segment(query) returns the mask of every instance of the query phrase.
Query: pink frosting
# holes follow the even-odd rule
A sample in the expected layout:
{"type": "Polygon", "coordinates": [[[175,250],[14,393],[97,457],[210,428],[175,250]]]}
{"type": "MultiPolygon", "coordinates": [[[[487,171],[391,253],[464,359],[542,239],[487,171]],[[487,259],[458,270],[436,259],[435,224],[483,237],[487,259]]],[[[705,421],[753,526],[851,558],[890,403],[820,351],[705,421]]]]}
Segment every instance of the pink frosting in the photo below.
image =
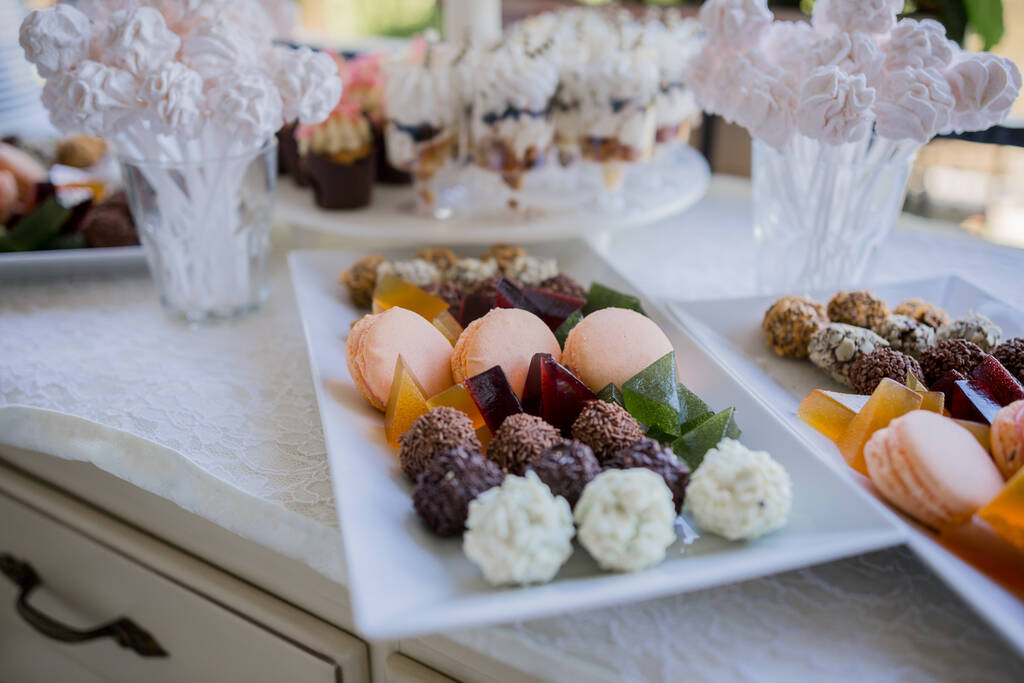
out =
{"type": "Polygon", "coordinates": [[[972,54],[965,53],[956,64],[946,72],[945,79],[955,99],[955,105],[948,129],[957,132],[983,130],[1004,121],[1020,93],[1022,85],[1021,72],[1011,60],[988,53],[972,54]]]}
{"type": "Polygon", "coordinates": [[[871,130],[871,108],[875,99],[875,90],[868,87],[864,74],[851,75],[834,65],[817,67],[804,83],[800,95],[800,103],[796,112],[797,124],[801,134],[835,145],[857,141],[865,137],[871,130]]]}
{"type": "Polygon", "coordinates": [[[878,90],[878,99],[875,110],[877,116],[876,129],[879,135],[892,139],[911,139],[924,144],[937,133],[948,128],[956,101],[949,85],[940,73],[933,69],[922,69],[904,68],[887,75],[878,90]]]}

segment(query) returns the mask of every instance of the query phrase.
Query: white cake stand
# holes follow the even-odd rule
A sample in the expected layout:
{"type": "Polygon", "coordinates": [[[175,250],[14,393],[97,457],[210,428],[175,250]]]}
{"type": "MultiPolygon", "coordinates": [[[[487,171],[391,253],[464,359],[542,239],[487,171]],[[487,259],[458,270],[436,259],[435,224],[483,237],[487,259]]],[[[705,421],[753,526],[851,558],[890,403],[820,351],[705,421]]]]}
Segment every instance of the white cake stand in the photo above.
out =
{"type": "Polygon", "coordinates": [[[299,188],[286,176],[279,180],[276,198],[276,219],[297,228],[316,231],[352,240],[392,244],[490,244],[498,242],[533,243],[595,236],[603,233],[632,229],[655,223],[685,210],[705,196],[710,180],[710,169],[703,156],[691,147],[679,147],[671,152],[672,160],[660,166],[666,170],[658,179],[658,189],[645,192],[643,201],[629,201],[629,205],[619,210],[610,211],[598,206],[577,206],[571,209],[544,211],[506,211],[468,216],[455,216],[444,220],[425,217],[415,214],[413,190],[409,187],[375,186],[372,204],[364,209],[349,211],[330,211],[319,208],[314,202],[310,188],[299,188]]]}

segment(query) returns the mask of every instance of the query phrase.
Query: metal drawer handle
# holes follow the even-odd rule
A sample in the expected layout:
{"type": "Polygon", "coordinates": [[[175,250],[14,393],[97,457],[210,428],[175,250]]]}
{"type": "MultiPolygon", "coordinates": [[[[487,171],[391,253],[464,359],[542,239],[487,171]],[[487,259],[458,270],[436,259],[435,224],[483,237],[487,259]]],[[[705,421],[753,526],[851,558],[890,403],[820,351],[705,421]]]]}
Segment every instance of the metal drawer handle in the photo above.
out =
{"type": "Polygon", "coordinates": [[[41,581],[31,566],[8,554],[0,554],[0,571],[9,579],[19,587],[20,591],[16,604],[17,611],[28,624],[39,633],[52,639],[67,643],[83,642],[108,637],[113,638],[118,644],[135,652],[143,657],[165,657],[169,655],[149,633],[127,618],[117,619],[109,623],[90,630],[78,630],[62,624],[32,607],[28,602],[31,592],[41,585],[41,581]]]}

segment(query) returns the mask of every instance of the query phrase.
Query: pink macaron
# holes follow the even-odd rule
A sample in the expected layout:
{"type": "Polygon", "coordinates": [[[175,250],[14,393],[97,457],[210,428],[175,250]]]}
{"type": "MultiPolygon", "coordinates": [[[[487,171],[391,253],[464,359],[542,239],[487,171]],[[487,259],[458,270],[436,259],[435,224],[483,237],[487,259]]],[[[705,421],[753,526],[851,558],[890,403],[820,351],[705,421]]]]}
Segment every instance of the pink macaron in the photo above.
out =
{"type": "Polygon", "coordinates": [[[1005,479],[1009,480],[1024,464],[1024,400],[1019,400],[1004,407],[997,413],[991,424],[991,440],[992,456],[1005,479]]]}
{"type": "Polygon", "coordinates": [[[401,357],[428,397],[443,391],[452,385],[451,364],[452,346],[445,336],[425,318],[406,309],[395,307],[378,314],[366,315],[351,328],[346,344],[346,352],[348,369],[359,392],[371,405],[380,410],[384,410],[390,395],[397,359],[401,357]]]}
{"type": "Polygon", "coordinates": [[[562,363],[596,393],[611,383],[621,387],[623,383],[673,350],[671,342],[657,324],[645,316],[632,310],[617,308],[607,308],[590,313],[569,332],[564,349],[562,363]]]}
{"type": "Polygon", "coordinates": [[[978,510],[999,494],[1004,484],[1003,479],[992,460],[971,433],[951,420],[931,411],[916,410],[894,420],[887,427],[876,432],[865,445],[864,454],[869,474],[874,484],[888,501],[919,521],[933,528],[939,528],[965,523],[978,510]]]}
{"type": "Polygon", "coordinates": [[[547,324],[531,312],[519,309],[496,308],[470,324],[462,333],[456,343],[451,359],[452,376],[457,383],[483,372],[495,366],[501,366],[516,396],[522,397],[528,372],[533,356],[537,353],[549,353],[558,361],[562,353],[557,340],[547,324]]]}

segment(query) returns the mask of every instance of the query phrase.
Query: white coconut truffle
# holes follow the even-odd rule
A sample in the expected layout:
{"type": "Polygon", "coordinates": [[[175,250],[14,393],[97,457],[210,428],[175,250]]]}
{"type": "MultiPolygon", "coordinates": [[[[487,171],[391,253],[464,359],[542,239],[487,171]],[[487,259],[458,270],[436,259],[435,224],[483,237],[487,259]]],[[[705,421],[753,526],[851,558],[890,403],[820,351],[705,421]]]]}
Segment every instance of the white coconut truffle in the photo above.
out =
{"type": "Polygon", "coordinates": [[[640,570],[656,564],[664,559],[667,547],[675,540],[674,524],[676,513],[671,492],[661,477],[648,469],[635,468],[623,470],[606,470],[587,484],[575,508],[575,519],[579,529],[579,540],[603,569],[626,572],[640,570]]]}
{"type": "Polygon", "coordinates": [[[523,477],[508,475],[501,486],[486,491],[470,503],[463,543],[464,552],[482,571],[486,580],[493,585],[544,583],[551,580],[572,553],[573,523],[570,507],[564,498],[554,496],[532,470],[523,477]]]}
{"type": "Polygon", "coordinates": [[[975,344],[987,353],[991,353],[1000,342],[1002,335],[1002,329],[985,315],[970,310],[967,315],[962,318],[949,322],[938,329],[936,336],[936,341],[942,341],[954,339],[963,339],[975,344]]]}
{"type": "Polygon", "coordinates": [[[440,272],[436,265],[423,259],[411,259],[413,260],[391,262],[383,261],[377,266],[377,279],[383,278],[388,275],[393,275],[405,281],[418,287],[424,287],[440,280],[440,272]]]}
{"type": "Polygon", "coordinates": [[[792,497],[791,481],[785,469],[766,452],[750,450],[737,441],[726,438],[706,454],[701,465],[692,476],[687,491],[685,507],[700,528],[730,540],[752,540],[785,526],[791,507],[792,497]]]}

